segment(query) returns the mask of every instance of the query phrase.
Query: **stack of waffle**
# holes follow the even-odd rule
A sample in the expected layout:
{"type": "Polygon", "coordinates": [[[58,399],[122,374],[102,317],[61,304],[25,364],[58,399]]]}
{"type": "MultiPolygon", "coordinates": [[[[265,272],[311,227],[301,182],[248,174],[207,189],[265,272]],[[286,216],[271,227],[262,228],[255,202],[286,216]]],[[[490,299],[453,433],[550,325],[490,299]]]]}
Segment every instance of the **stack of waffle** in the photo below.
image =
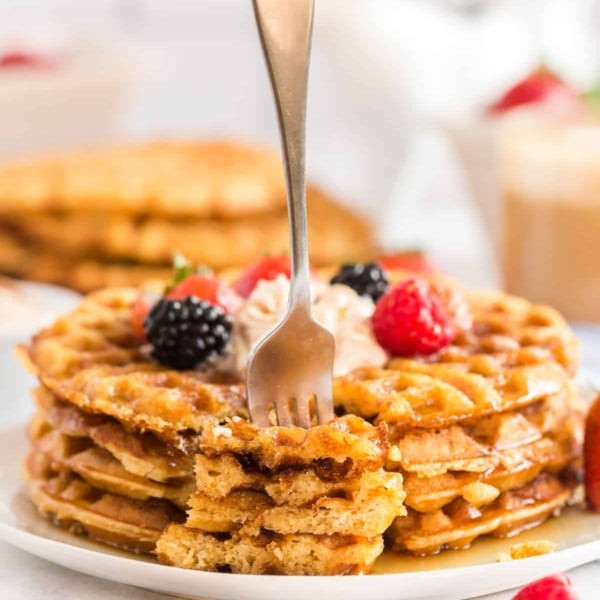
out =
{"type": "Polygon", "coordinates": [[[388,424],[390,448],[386,470],[403,474],[408,516],[396,519],[386,535],[390,548],[422,555],[435,553],[444,548],[467,548],[481,534],[504,536],[535,526],[563,507],[573,496],[578,485],[584,411],[571,378],[577,367],[576,342],[565,321],[553,310],[496,292],[470,296],[475,325],[452,345],[426,361],[395,359],[384,369],[362,369],[336,381],[336,401],[340,410],[360,415],[376,424],[388,424]]]}
{"type": "Polygon", "coordinates": [[[401,476],[383,471],[387,450],[385,427],[375,428],[356,416],[347,416],[330,424],[317,426],[307,431],[296,428],[273,428],[260,430],[240,419],[222,425],[214,422],[205,426],[196,458],[196,490],[190,500],[188,518],[185,525],[170,525],[159,541],[156,551],[162,561],[182,567],[209,570],[226,570],[239,573],[306,574],[352,574],[368,572],[383,549],[383,534],[395,517],[405,514],[401,476]]]}
{"type": "Polygon", "coordinates": [[[388,548],[422,555],[446,548],[464,548],[482,534],[506,535],[538,524],[572,500],[578,487],[583,415],[572,378],[577,370],[577,348],[572,332],[556,311],[498,293],[470,295],[473,326],[439,354],[425,359],[395,359],[384,369],[360,369],[335,380],[336,421],[308,430],[277,428],[258,430],[248,423],[243,386],[211,371],[172,371],[153,363],[131,327],[131,308],[139,292],[132,289],[110,289],[87,296],[76,310],[36,336],[21,354],[41,384],[35,396],[38,409],[29,427],[32,447],[25,465],[31,497],[41,513],[106,542],[140,551],[156,549],[161,560],[181,567],[252,572],[323,574],[366,572],[382,549],[382,532],[388,548]]]}
{"type": "Polygon", "coordinates": [[[106,543],[141,552],[152,551],[162,531],[169,523],[184,521],[187,500],[194,487],[193,476],[192,441],[206,415],[230,416],[245,413],[239,386],[206,382],[200,373],[167,372],[146,359],[129,326],[131,305],[138,293],[133,290],[108,290],[85,299],[75,311],[35,337],[22,357],[39,379],[40,387],[33,392],[37,410],[29,425],[31,450],[25,461],[25,473],[31,497],[40,511],[54,520],[106,543]]]}
{"type": "MultiPolygon", "coordinates": [[[[288,248],[288,225],[282,167],[277,156],[265,150],[228,143],[186,143],[181,142],[106,149],[24,162],[0,168],[0,271],[13,276],[62,284],[84,291],[110,286],[138,284],[151,279],[169,280],[173,252],[180,252],[192,261],[218,271],[246,264],[250,260],[269,254],[280,254],[288,248]]],[[[318,266],[371,257],[375,251],[371,229],[365,221],[344,208],[318,189],[309,186],[307,194],[309,231],[313,264],[318,266]]]]}

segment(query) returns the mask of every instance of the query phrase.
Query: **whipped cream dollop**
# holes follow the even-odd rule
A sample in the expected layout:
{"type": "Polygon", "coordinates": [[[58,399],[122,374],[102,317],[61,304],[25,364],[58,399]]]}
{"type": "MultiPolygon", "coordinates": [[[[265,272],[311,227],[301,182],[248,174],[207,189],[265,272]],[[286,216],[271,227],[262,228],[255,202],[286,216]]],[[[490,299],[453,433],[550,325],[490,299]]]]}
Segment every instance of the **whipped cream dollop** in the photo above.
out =
{"type": "MultiPolygon", "coordinates": [[[[311,291],[312,305],[312,315],[335,336],[335,347],[334,375],[343,375],[356,368],[364,366],[382,367],[387,361],[387,355],[374,338],[371,328],[370,319],[374,309],[374,304],[370,299],[361,297],[352,289],[343,285],[330,285],[319,282],[313,282],[311,291]]],[[[287,306],[290,284],[289,279],[281,275],[271,281],[261,280],[235,317],[231,351],[223,367],[233,371],[240,377],[245,377],[246,367],[249,354],[255,343],[281,319],[287,306]]]]}

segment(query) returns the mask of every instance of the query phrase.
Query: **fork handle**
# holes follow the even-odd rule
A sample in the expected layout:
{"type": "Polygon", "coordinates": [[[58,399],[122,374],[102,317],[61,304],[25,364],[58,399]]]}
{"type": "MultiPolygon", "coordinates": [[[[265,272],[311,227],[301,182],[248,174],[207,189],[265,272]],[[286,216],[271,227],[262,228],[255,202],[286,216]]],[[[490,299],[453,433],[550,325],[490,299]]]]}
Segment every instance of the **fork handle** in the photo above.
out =
{"type": "Polygon", "coordinates": [[[305,165],[305,138],[307,86],[314,6],[314,0],[253,0],[254,10],[274,94],[281,134],[286,178],[291,244],[291,283],[289,309],[301,308],[310,313],[310,283],[307,240],[305,165]]]}

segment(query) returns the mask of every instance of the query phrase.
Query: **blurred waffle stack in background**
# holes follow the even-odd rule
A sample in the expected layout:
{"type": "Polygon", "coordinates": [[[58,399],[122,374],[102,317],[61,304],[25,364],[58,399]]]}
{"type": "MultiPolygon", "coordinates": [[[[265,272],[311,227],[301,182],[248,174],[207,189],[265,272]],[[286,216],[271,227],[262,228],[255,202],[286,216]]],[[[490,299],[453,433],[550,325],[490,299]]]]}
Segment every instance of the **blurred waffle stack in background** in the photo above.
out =
{"type": "MultiPolygon", "coordinates": [[[[288,248],[288,228],[284,178],[279,157],[266,149],[228,142],[156,142],[87,151],[19,162],[0,168],[0,271],[12,276],[66,285],[81,291],[88,291],[109,285],[129,285],[152,279],[168,279],[174,252],[179,252],[194,262],[218,271],[239,266],[266,254],[280,254],[288,248]]],[[[368,223],[342,206],[321,190],[309,185],[308,193],[311,258],[315,266],[367,259],[375,254],[375,246],[372,231],[368,223]]]]}

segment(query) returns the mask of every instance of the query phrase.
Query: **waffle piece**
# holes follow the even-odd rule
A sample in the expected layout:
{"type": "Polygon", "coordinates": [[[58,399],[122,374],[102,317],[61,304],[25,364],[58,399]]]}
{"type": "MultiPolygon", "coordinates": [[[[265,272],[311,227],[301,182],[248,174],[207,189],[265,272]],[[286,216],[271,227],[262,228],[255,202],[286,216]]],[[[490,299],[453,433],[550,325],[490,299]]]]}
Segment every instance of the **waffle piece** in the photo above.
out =
{"type": "Polygon", "coordinates": [[[58,400],[48,389],[38,388],[33,393],[36,404],[45,421],[55,429],[68,436],[87,439],[96,446],[108,452],[118,460],[129,473],[161,483],[181,482],[192,478],[193,468],[193,458],[169,444],[157,438],[149,432],[141,433],[129,431],[118,421],[100,414],[86,413],[74,405],[58,400]]]}
{"type": "Polygon", "coordinates": [[[358,490],[350,491],[339,487],[336,493],[344,497],[321,495],[302,506],[275,503],[266,491],[240,490],[234,491],[223,498],[215,499],[208,495],[197,492],[190,499],[187,526],[207,532],[234,532],[239,530],[250,535],[263,530],[275,531],[282,534],[288,534],[308,532],[315,535],[357,535],[363,537],[373,537],[381,534],[391,524],[391,515],[398,512],[404,496],[401,492],[401,476],[382,472],[365,477],[357,483],[358,490]]]}
{"type": "Polygon", "coordinates": [[[352,478],[367,470],[375,470],[383,466],[388,447],[385,427],[374,427],[359,417],[349,415],[326,426],[319,426],[308,429],[275,427],[259,429],[248,421],[234,418],[223,427],[218,426],[212,419],[203,430],[200,439],[200,451],[209,457],[230,454],[244,457],[243,462],[250,463],[258,470],[283,470],[287,468],[313,468],[321,479],[352,478]]]}
{"type": "MultiPolygon", "coordinates": [[[[579,364],[579,349],[576,337],[562,316],[551,307],[531,303],[527,300],[498,291],[483,291],[468,293],[468,300],[473,318],[473,327],[460,335],[453,343],[438,353],[421,360],[436,363],[448,363],[471,372],[488,376],[500,373],[503,369],[536,365],[544,365],[553,362],[563,366],[570,375],[576,374],[579,364]]],[[[391,360],[390,367],[403,369],[406,361],[402,359],[391,360]]]]}
{"type": "MultiPolygon", "coordinates": [[[[243,265],[266,254],[279,254],[288,247],[289,241],[284,179],[279,158],[269,151],[228,142],[195,143],[191,142],[167,143],[163,142],[101,149],[21,162],[0,168],[0,270],[9,275],[70,286],[85,292],[109,286],[141,284],[154,279],[168,280],[173,253],[177,251],[216,270],[243,265]]],[[[317,188],[307,186],[308,229],[311,240],[311,262],[319,265],[372,258],[377,251],[372,228],[365,217],[354,213],[317,188]]]]}
{"type": "Polygon", "coordinates": [[[517,411],[500,413],[457,425],[434,429],[414,428],[402,433],[392,430],[390,434],[391,447],[387,464],[388,468],[397,467],[424,477],[441,474],[451,471],[488,472],[499,466],[511,467],[535,456],[536,450],[540,449],[546,463],[550,454],[542,450],[556,441],[558,446],[564,444],[564,454],[569,456],[579,448],[582,436],[584,410],[580,409],[577,397],[565,392],[539,401],[533,409],[524,413],[517,411]],[[539,412],[552,414],[552,418],[538,418],[539,412]]]}
{"type": "Polygon", "coordinates": [[[23,240],[14,232],[2,227],[0,222],[0,272],[12,277],[40,282],[65,286],[85,293],[108,287],[141,286],[148,283],[169,281],[172,277],[173,271],[172,266],[158,265],[145,265],[121,262],[108,262],[102,259],[54,254],[55,250],[49,251],[36,245],[30,245],[27,241],[23,240]]]}
{"type": "Polygon", "coordinates": [[[169,502],[155,499],[143,501],[105,492],[91,485],[71,471],[58,468],[45,453],[31,451],[27,457],[25,463],[25,474],[30,495],[38,510],[58,524],[68,527],[77,533],[84,533],[92,538],[117,547],[137,552],[149,552],[154,549],[156,541],[166,525],[183,521],[183,514],[169,502]]]}
{"type": "Polygon", "coordinates": [[[453,365],[420,362],[412,360],[392,361],[393,369],[364,368],[358,369],[334,381],[334,400],[337,407],[349,413],[354,413],[374,422],[384,422],[392,428],[401,430],[410,427],[436,428],[459,422],[525,406],[549,395],[559,393],[568,383],[568,377],[560,365],[548,364],[499,369],[493,373],[481,374],[470,366],[457,368],[453,365]]]}
{"type": "Polygon", "coordinates": [[[557,514],[573,495],[575,484],[549,474],[541,474],[532,481],[520,487],[508,490],[499,495],[494,501],[482,507],[478,507],[463,499],[456,500],[443,509],[423,514],[410,509],[406,517],[396,519],[386,534],[386,539],[392,549],[399,551],[406,551],[419,555],[434,554],[445,548],[460,549],[469,547],[474,539],[485,534],[492,534],[499,537],[504,537],[537,526],[553,514],[557,514]]]}
{"type": "Polygon", "coordinates": [[[131,429],[152,432],[162,439],[185,446],[190,437],[187,433],[200,430],[207,415],[222,416],[245,414],[245,400],[240,387],[232,384],[209,383],[212,374],[205,372],[168,370],[150,361],[131,329],[130,310],[138,292],[133,289],[110,289],[87,296],[73,312],[35,336],[28,348],[23,348],[21,354],[41,383],[55,395],[89,412],[111,416],[131,429]]]}
{"type": "Polygon", "coordinates": [[[261,430],[239,418],[222,425],[215,421],[207,422],[200,438],[200,452],[196,458],[196,491],[189,500],[188,518],[183,528],[169,528],[156,546],[160,560],[183,567],[216,570],[227,568],[235,572],[277,572],[289,574],[333,574],[366,571],[382,549],[381,536],[396,516],[404,514],[401,475],[383,472],[387,447],[384,427],[375,428],[354,415],[309,429],[273,427],[261,430]],[[187,539],[188,551],[183,557],[181,544],[187,539]],[[256,553],[256,564],[250,557],[256,553]],[[340,550],[332,553],[332,545],[340,550]],[[295,554],[293,544],[299,544],[295,554]]]}
{"type": "Polygon", "coordinates": [[[227,571],[235,573],[300,575],[348,575],[368,573],[383,550],[382,536],[367,539],[351,536],[315,536],[308,534],[283,535],[267,532],[251,538],[237,535],[229,536],[207,534],[181,525],[170,525],[157,542],[158,557],[161,562],[182,568],[215,571],[227,571]]]}
{"type": "MultiPolygon", "coordinates": [[[[228,219],[187,218],[178,220],[152,216],[143,218],[107,212],[93,212],[51,213],[2,219],[12,232],[27,245],[49,250],[51,254],[66,257],[100,257],[104,259],[155,265],[169,265],[175,251],[182,253],[193,262],[217,269],[245,265],[248,261],[266,254],[279,254],[289,246],[289,237],[287,213],[284,205],[281,210],[259,215],[228,219]],[[269,236],[264,235],[265,230],[269,230],[269,236]]],[[[369,225],[366,221],[340,206],[320,190],[309,186],[307,191],[308,217],[308,232],[311,239],[311,260],[314,265],[333,264],[346,260],[358,260],[373,256],[375,249],[369,225]],[[326,225],[336,221],[337,226],[334,230],[326,225]]]]}
{"type": "Polygon", "coordinates": [[[285,205],[285,189],[280,160],[277,155],[266,150],[227,142],[157,142],[145,144],[100,149],[20,162],[0,168],[0,213],[44,212],[50,210],[105,211],[138,215],[155,214],[181,216],[223,217],[227,218],[269,212],[285,205]]]}
{"type": "Polygon", "coordinates": [[[463,498],[476,506],[489,503],[503,492],[530,482],[542,472],[556,473],[570,467],[576,470],[581,457],[581,444],[585,412],[573,407],[574,402],[570,397],[558,397],[539,402],[528,415],[518,412],[495,415],[478,421],[456,433],[456,425],[433,433],[434,443],[429,438],[431,431],[425,431],[423,437],[411,432],[407,444],[406,437],[391,445],[386,469],[403,473],[406,496],[405,505],[421,512],[430,512],[442,508],[457,498],[463,498]],[[535,418],[541,413],[555,411],[554,427],[551,420],[535,418]]]}
{"type": "Polygon", "coordinates": [[[28,428],[28,435],[34,449],[45,454],[52,462],[63,470],[71,470],[96,488],[133,499],[146,500],[153,498],[162,498],[170,501],[184,510],[189,497],[193,489],[193,483],[189,479],[168,484],[160,483],[129,473],[120,462],[105,450],[94,445],[88,438],[68,436],[53,428],[45,419],[43,414],[37,413],[30,422],[28,428]]]}

